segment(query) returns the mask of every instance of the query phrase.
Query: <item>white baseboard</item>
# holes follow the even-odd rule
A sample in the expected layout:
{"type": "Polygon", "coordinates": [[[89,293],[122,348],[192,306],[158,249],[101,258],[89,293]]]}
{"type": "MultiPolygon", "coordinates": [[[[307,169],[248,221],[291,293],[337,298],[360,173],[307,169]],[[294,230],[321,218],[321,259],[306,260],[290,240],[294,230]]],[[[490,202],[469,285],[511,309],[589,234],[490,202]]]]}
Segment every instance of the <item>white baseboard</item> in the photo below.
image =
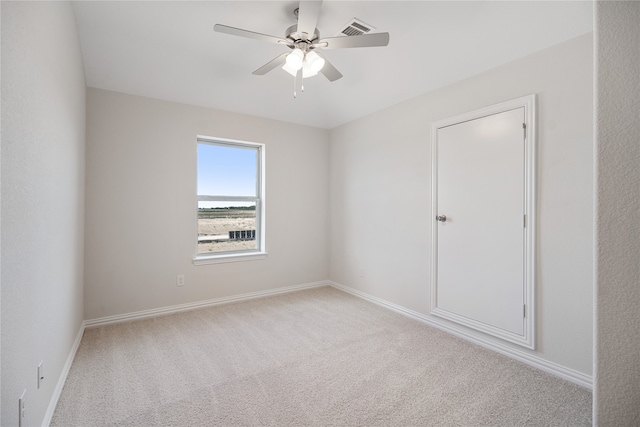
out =
{"type": "Polygon", "coordinates": [[[138,319],[148,318],[202,308],[234,302],[238,302],[258,298],[322,286],[327,286],[331,284],[327,281],[320,281],[297,285],[289,286],[280,288],[237,295],[233,296],[213,299],[165,307],[99,318],[84,321],[85,327],[94,327],[108,324],[128,321],[138,319]]]}
{"type": "Polygon", "coordinates": [[[593,391],[593,380],[591,376],[582,373],[546,360],[534,355],[497,342],[486,338],[476,333],[453,326],[442,320],[416,312],[379,298],[370,295],[333,281],[327,281],[331,286],[368,301],[412,318],[421,322],[489,349],[522,362],[528,365],[569,381],[593,391]]]}
{"type": "Polygon", "coordinates": [[[42,423],[42,427],[48,427],[50,424],[56,408],[70,370],[84,333],[85,327],[84,321],[80,326],[79,330],[73,343],[69,354],[61,372],[42,423]]]}

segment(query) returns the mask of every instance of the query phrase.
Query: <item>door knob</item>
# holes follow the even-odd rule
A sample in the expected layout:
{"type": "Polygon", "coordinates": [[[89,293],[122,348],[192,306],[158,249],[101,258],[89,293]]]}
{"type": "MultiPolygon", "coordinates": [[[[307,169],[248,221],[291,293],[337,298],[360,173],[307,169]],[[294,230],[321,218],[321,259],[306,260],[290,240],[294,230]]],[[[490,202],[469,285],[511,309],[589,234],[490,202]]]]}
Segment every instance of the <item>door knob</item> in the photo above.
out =
{"type": "Polygon", "coordinates": [[[446,222],[447,218],[446,215],[439,215],[436,217],[437,221],[444,222],[446,222]]]}

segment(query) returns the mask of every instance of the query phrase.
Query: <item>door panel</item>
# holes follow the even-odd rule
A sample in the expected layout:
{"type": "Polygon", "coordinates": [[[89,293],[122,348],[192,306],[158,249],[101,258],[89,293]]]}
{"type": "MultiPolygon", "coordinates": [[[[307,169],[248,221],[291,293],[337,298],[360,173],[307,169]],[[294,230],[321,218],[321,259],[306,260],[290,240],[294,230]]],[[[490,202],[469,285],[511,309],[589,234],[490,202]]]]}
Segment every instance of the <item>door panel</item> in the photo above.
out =
{"type": "Polygon", "coordinates": [[[467,319],[518,335],[524,335],[525,265],[525,238],[524,225],[525,203],[525,146],[523,134],[525,119],[525,108],[521,107],[437,129],[436,145],[437,214],[446,216],[446,222],[437,222],[436,229],[436,314],[450,313],[455,318],[467,319]]]}

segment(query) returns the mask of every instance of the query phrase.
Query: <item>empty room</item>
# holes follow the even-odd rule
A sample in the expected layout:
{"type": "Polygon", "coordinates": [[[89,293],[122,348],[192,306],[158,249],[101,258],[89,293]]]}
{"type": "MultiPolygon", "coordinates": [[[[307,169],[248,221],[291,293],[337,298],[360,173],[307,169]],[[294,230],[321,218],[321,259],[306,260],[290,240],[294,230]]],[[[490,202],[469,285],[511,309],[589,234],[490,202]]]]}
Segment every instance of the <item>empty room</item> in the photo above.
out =
{"type": "Polygon", "coordinates": [[[640,425],[640,143],[640,25],[640,1],[7,1],[1,1],[0,386],[1,426],[255,426],[389,426],[640,425]]]}

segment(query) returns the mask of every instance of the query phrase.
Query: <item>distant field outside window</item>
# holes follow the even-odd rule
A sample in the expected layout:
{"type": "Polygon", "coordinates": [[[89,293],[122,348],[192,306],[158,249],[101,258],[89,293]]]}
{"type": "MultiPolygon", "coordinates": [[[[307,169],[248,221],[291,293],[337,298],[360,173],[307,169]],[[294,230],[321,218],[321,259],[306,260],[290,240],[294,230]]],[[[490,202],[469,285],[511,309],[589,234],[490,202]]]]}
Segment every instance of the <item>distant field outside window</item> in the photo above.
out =
{"type": "Polygon", "coordinates": [[[197,213],[198,230],[197,243],[197,254],[201,256],[213,256],[219,254],[229,254],[260,251],[262,244],[261,239],[262,207],[263,203],[261,192],[262,146],[256,144],[199,139],[198,143],[197,198],[198,202],[197,213]]]}

